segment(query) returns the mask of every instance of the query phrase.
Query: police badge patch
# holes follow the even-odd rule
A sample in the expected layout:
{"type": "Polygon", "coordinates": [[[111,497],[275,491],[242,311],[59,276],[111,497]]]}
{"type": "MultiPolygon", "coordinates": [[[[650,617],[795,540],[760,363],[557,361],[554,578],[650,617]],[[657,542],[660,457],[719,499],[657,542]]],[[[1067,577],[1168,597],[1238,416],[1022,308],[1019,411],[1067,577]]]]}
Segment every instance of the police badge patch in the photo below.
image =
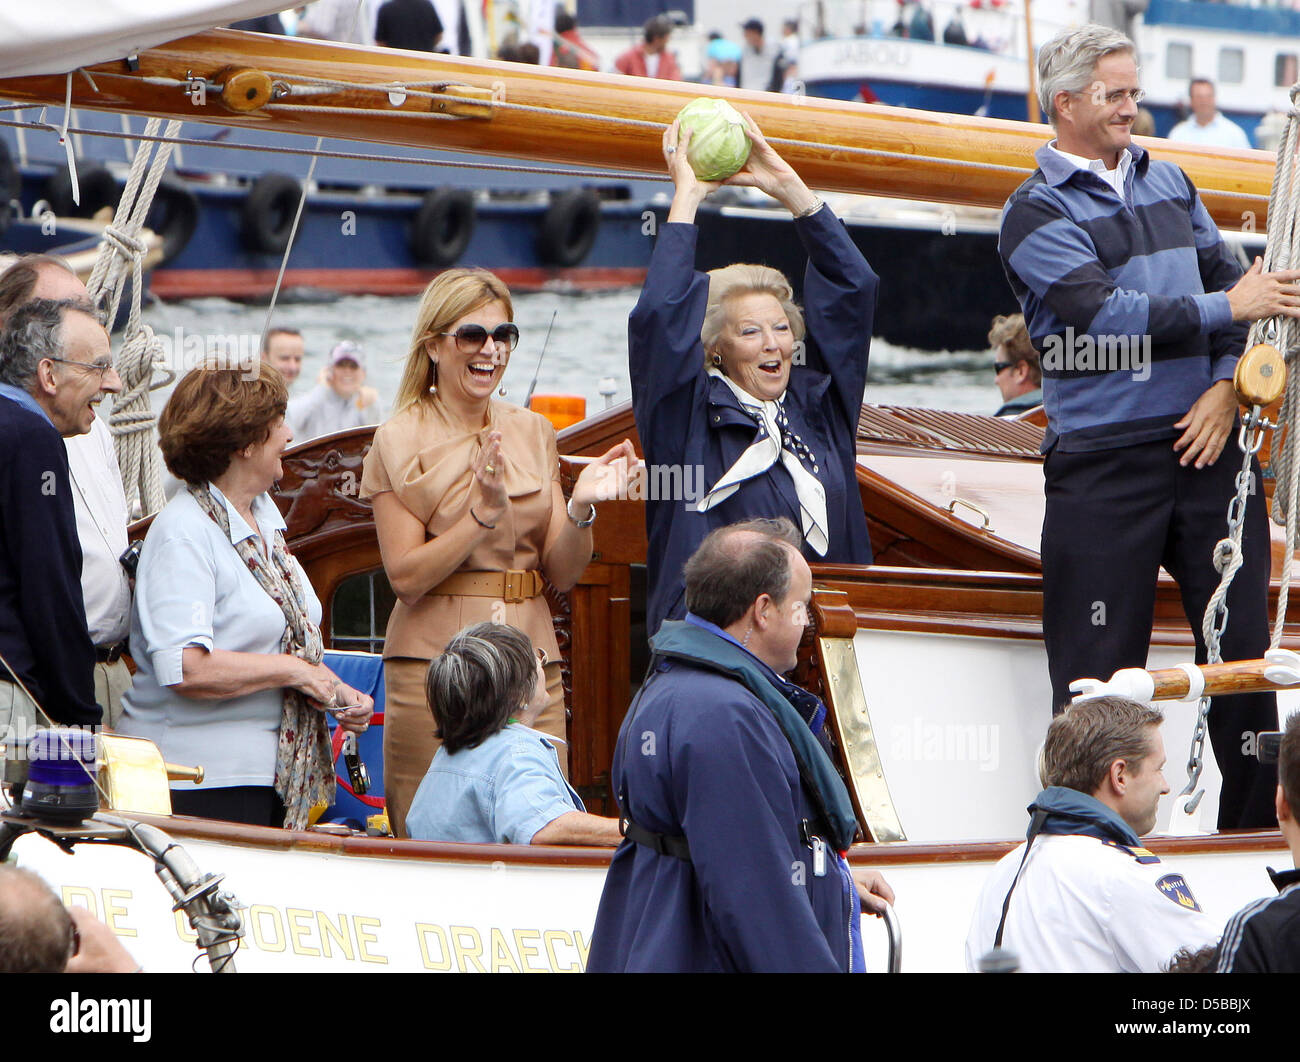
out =
{"type": "Polygon", "coordinates": [[[1169,874],[1162,877],[1156,882],[1156,886],[1164,896],[1184,908],[1198,912],[1202,910],[1181,874],[1169,874]]]}

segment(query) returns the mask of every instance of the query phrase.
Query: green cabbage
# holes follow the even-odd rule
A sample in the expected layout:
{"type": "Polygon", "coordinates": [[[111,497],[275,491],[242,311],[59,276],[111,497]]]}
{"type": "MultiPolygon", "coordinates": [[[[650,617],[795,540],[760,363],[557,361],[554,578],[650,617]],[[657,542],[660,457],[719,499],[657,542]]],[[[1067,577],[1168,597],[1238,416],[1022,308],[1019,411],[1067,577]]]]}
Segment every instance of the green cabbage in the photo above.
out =
{"type": "Polygon", "coordinates": [[[733,175],[744,166],[750,153],[751,145],[743,118],[726,100],[702,96],[683,107],[677,117],[682,130],[691,129],[692,136],[687,152],[687,158],[697,177],[703,181],[718,181],[733,175]]]}

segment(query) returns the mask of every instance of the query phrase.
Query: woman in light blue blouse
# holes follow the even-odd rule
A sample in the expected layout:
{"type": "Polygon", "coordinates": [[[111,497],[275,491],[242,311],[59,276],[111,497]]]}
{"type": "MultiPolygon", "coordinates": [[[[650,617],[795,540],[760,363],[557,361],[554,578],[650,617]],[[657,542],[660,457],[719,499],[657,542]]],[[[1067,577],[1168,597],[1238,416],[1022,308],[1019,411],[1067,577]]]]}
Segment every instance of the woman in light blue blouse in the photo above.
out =
{"type": "Polygon", "coordinates": [[[528,636],[510,625],[486,622],[461,630],[427,669],[426,694],[441,743],[405,817],[409,836],[416,839],[490,843],[596,845],[616,846],[621,840],[616,819],[590,815],[561,772],[552,738],[530,727],[548,703],[543,652],[535,652],[528,636]]]}
{"type": "Polygon", "coordinates": [[[285,547],[283,518],[267,492],[282,473],[280,456],[293,437],[283,420],[288,396],[280,373],[263,361],[256,375],[234,368],[196,368],[179,383],[159,420],[160,444],[168,469],[187,484],[153,520],[139,561],[130,635],[131,652],[138,668],[125,699],[121,732],[154,740],[168,761],[204,766],[204,783],[172,790],[173,811],[244,823],[305,828],[312,805],[333,800],[334,772],[325,711],[332,711],[346,730],[365,731],[373,710],[372,699],[341,682],[322,662],[321,606],[302,568],[285,547]]]}

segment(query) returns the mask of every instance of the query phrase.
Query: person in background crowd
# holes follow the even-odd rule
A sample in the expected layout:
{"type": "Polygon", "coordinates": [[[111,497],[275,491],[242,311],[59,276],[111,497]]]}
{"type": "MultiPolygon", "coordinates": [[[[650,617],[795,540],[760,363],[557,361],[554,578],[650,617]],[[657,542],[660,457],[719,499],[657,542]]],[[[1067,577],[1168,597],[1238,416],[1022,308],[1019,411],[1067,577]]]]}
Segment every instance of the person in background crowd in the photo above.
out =
{"type": "Polygon", "coordinates": [[[1154,115],[1150,110],[1140,106],[1131,126],[1131,135],[1137,136],[1151,137],[1157,135],[1154,115]]]}
{"type": "Polygon", "coordinates": [[[741,24],[744,41],[739,72],[739,88],[760,91],[774,91],[779,88],[778,73],[776,69],[777,49],[764,41],[764,24],[760,19],[751,17],[741,24]]]}
{"type": "Polygon", "coordinates": [[[280,372],[287,388],[291,390],[301,371],[305,348],[301,333],[295,328],[275,327],[268,330],[263,337],[261,356],[280,372]]]}
{"type": "Polygon", "coordinates": [[[525,64],[536,65],[540,64],[540,49],[534,41],[523,41],[516,46],[512,61],[525,64]]]}
{"type": "Polygon", "coordinates": [[[527,635],[508,625],[487,621],[459,632],[427,670],[426,694],[441,743],[405,817],[411,838],[455,842],[616,846],[621,840],[618,819],[589,814],[561,771],[552,739],[531,727],[548,703],[544,652],[535,651],[527,635]]]}
{"type": "Polygon", "coordinates": [[[351,341],[343,341],[336,345],[324,370],[324,380],[309,392],[289,400],[286,419],[296,439],[301,442],[335,432],[378,423],[382,420],[382,412],[376,392],[365,386],[365,356],[361,346],[351,341]]]}
{"type": "Polygon", "coordinates": [[[1245,149],[1251,146],[1245,132],[1241,127],[1218,111],[1214,83],[1208,79],[1198,77],[1189,83],[1189,100],[1192,116],[1174,126],[1168,136],[1169,140],[1204,145],[1245,149]]]}
{"type": "Polygon", "coordinates": [[[943,34],[943,40],[945,44],[961,46],[968,46],[969,43],[959,8],[953,10],[952,16],[946,25],[943,34]]]}
{"type": "Polygon", "coordinates": [[[1278,757],[1278,785],[1275,802],[1278,825],[1290,851],[1294,869],[1280,872],[1268,871],[1278,894],[1249,904],[1229,920],[1220,943],[1217,968],[1219,973],[1300,973],[1300,712],[1289,716],[1283,731],[1278,757]]]}
{"type": "Polygon", "coordinates": [[[1038,356],[1029,340],[1022,313],[1008,316],[999,316],[994,319],[988,337],[994,356],[995,382],[1001,393],[1003,401],[995,415],[1000,417],[1017,415],[1042,404],[1041,373],[1038,356]]]}
{"type": "MultiPolygon", "coordinates": [[[[1043,443],[1046,509],[1042,533],[1043,620],[1054,711],[1070,701],[1070,683],[1084,677],[1107,678],[1121,668],[1146,665],[1159,570],[1162,565],[1176,577],[1187,617],[1201,617],[1221,579],[1212,562],[1243,458],[1237,445],[1238,403],[1231,383],[1250,321],[1280,314],[1300,318],[1299,270],[1264,273],[1260,259],[1245,275],[1184,172],[1132,142],[1130,127],[1142,96],[1134,42],[1113,30],[1089,24],[1060,34],[1039,49],[1039,100],[1057,135],[1035,153],[1039,169],[1007,200],[998,249],[1042,364],[1048,429],[1043,443]]],[[[1208,718],[1209,735],[1223,776],[1218,825],[1222,829],[1271,826],[1276,781],[1271,770],[1243,754],[1242,733],[1273,729],[1278,715],[1272,691],[1215,697],[1208,718]]],[[[1224,659],[1257,659],[1268,646],[1270,549],[1265,497],[1249,496],[1244,516],[1243,562],[1226,597],[1232,618],[1221,638],[1224,659]]],[[[1206,659],[1199,621],[1192,623],[1199,659],[1206,659]]]]}
{"type": "Polygon", "coordinates": [[[622,723],[610,775],[626,833],[606,876],[591,941],[588,972],[864,972],[859,911],[882,913],[895,895],[875,871],[851,873],[844,856],[859,828],[848,794],[821,742],[826,709],[817,698],[781,677],[795,667],[812,591],[812,579],[793,524],[783,519],[753,521],[713,530],[686,563],[687,618],[666,623],[653,640],[650,672],[622,723]]]}
{"type": "MultiPolygon", "coordinates": [[[[96,415],[87,434],[64,437],[79,540],[82,552],[81,584],[88,630],[95,648],[94,696],[103,713],[102,724],[114,728],[121,713],[121,697],[131,682],[130,672],[122,655],[126,648],[131,604],[129,578],[120,561],[128,546],[128,512],[112,434],[102,418],[96,415]]],[[[85,286],[62,260],[47,255],[23,257],[0,277],[0,325],[17,306],[33,298],[90,301],[85,286]]]]}
{"type": "Polygon", "coordinates": [[[706,81],[710,84],[728,87],[737,87],[739,78],[739,66],[742,55],[742,48],[715,31],[711,35],[706,54],[706,81]]]}
{"type": "Polygon", "coordinates": [[[9,667],[0,666],[0,735],[26,737],[36,720],[35,707],[14,680],[20,680],[51,721],[71,725],[99,725],[103,713],[94,700],[95,647],[89,636],[81,584],[82,558],[64,437],[87,433],[95,420],[95,407],[105,394],[118,392],[122,384],[113,366],[108,335],[93,308],[88,303],[32,299],[12,310],[0,334],[0,510],[6,514],[0,538],[0,650],[9,667]]]}
{"type": "Polygon", "coordinates": [[[230,24],[231,29],[270,34],[285,35],[286,29],[279,13],[274,13],[236,21],[230,24]]]}
{"type": "Polygon", "coordinates": [[[572,589],[590,561],[596,500],[625,494],[618,481],[636,455],[627,440],[583,468],[567,504],[561,486],[555,430],[548,420],[536,413],[494,398],[519,337],[508,287],[485,269],[445,270],[430,283],[421,300],[393,415],[377,429],[362,472],[361,497],[372,500],[376,532],[385,570],[398,599],[389,619],[384,646],[386,692],[384,749],[385,797],[395,835],[406,836],[405,815],[437,749],[424,685],[429,664],[468,623],[501,620],[521,630],[547,653],[548,703],[536,727],[553,738],[566,739],[566,715],[555,631],[543,591],[546,581],[562,592],[572,589]]]}
{"type": "Polygon", "coordinates": [[[551,66],[595,71],[599,69],[599,58],[579,33],[577,20],[572,14],[562,8],[556,10],[555,21],[555,38],[551,61],[551,66]]]}
{"type": "Polygon", "coordinates": [[[719,185],[698,181],[685,154],[689,139],[674,123],[663,136],[664,157],[675,188],[666,224],[660,228],[642,294],[628,319],[629,365],[634,412],[647,466],[681,470],[700,479],[693,495],[667,492],[646,502],[648,589],[647,632],[653,634],[665,618],[680,618],[683,606],[682,566],[711,529],[751,517],[785,515],[797,521],[807,559],[871,564],[871,549],[856,480],[856,430],[865,386],[878,279],[838,218],[764,139],[757,126],[747,118],[752,150],[744,167],[723,184],[757,187],[788,209],[809,258],[805,275],[803,312],[794,302],[789,281],[769,267],[738,263],[706,274],[693,271],[698,231],[694,223],[700,201],[719,185]]]}
{"type": "Polygon", "coordinates": [[[1159,728],[1163,718],[1160,711],[1122,697],[1107,696],[1074,702],[1051,721],[1041,758],[1044,790],[1033,800],[1027,842],[1006,855],[991,872],[978,899],[966,945],[966,969],[977,972],[981,958],[997,946],[1014,952],[1021,972],[1161,972],[1180,948],[1196,949],[1217,940],[1219,926],[1203,913],[1184,877],[1141,846],[1140,837],[1155,829],[1159,798],[1170,791],[1163,775],[1165,752],[1159,728]]]}
{"type": "Polygon", "coordinates": [[[431,0],[388,0],[379,7],[375,28],[375,43],[381,46],[412,51],[435,52],[442,40],[444,28],[431,0]]]}
{"type": "Polygon", "coordinates": [[[797,18],[786,18],[783,23],[783,34],[777,51],[771,88],[782,93],[793,93],[798,80],[798,63],[800,47],[797,18]]]}
{"type": "Polygon", "coordinates": [[[615,60],[615,70],[626,75],[656,78],[664,80],[681,80],[682,76],[675,57],[667,47],[673,28],[673,22],[665,15],[656,15],[646,20],[643,27],[643,41],[624,52],[615,60]]]}
{"type": "Polygon", "coordinates": [[[908,27],[908,35],[910,39],[922,41],[934,41],[935,35],[933,20],[928,10],[923,3],[918,2],[915,6],[908,27]]]}
{"type": "Polygon", "coordinates": [[[77,973],[137,973],[141,969],[110,928],[84,908],[64,905],[50,886],[38,875],[24,868],[0,864],[0,974],[77,973]]]}
{"type": "Polygon", "coordinates": [[[309,4],[297,23],[296,36],[369,46],[375,43],[374,32],[378,0],[317,0],[309,4]]]}
{"type": "Polygon", "coordinates": [[[371,698],[344,684],[322,663],[321,606],[301,565],[286,551],[282,514],[267,493],[283,471],[280,458],[293,436],[284,421],[287,396],[281,375],[266,362],[259,362],[255,379],[242,369],[213,366],[194,369],[179,381],[159,419],[159,443],[168,469],[186,485],[152,521],[139,561],[130,639],[137,670],[125,698],[121,732],[154,741],[167,761],[204,766],[204,781],[179,785],[171,793],[174,812],[249,824],[304,829],[313,806],[334,800],[334,770],[325,712],[331,712],[345,730],[364,732],[374,709],[371,698]]]}

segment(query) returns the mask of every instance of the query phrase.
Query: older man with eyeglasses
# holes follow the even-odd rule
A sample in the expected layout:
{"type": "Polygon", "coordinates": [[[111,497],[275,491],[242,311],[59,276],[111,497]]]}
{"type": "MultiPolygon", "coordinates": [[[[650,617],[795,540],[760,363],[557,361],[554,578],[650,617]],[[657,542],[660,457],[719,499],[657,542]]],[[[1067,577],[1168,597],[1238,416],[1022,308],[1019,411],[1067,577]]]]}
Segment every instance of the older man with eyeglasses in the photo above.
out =
{"type": "MultiPolygon", "coordinates": [[[[1162,565],[1176,577],[1197,641],[1198,659],[1205,660],[1199,621],[1220,578],[1212,563],[1243,456],[1234,444],[1237,404],[1231,381],[1251,321],[1278,314],[1300,317],[1299,271],[1264,273],[1259,261],[1243,275],[1185,173],[1130,141],[1142,93],[1134,44],[1119,31],[1087,24],[1056,36],[1039,51],[1039,98],[1057,136],[1035,154],[1040,168],[1007,201],[998,248],[1041,361],[1048,430],[1044,439],[1046,503],[1042,542],[1044,632],[1056,711],[1070,699],[1070,682],[1146,663],[1153,618],[1156,575],[1162,565]]],[[[1275,697],[1270,693],[1217,698],[1208,717],[1210,736],[1223,778],[1218,819],[1221,829],[1272,826],[1275,778],[1242,752],[1244,733],[1276,728],[1275,697]]],[[[1262,490],[1247,506],[1243,564],[1227,598],[1232,617],[1221,643],[1224,659],[1258,658],[1268,646],[1267,593],[1271,553],[1262,490]]]]}
{"type": "Polygon", "coordinates": [[[112,364],[108,335],[90,304],[68,300],[33,299],[12,312],[0,336],[0,503],[4,518],[0,536],[0,650],[9,667],[0,666],[0,739],[23,737],[34,721],[34,709],[23,688],[53,722],[93,726],[102,720],[93,692],[94,647],[88,632],[81,585],[82,551],[78,539],[68,459],[62,438],[87,433],[95,419],[95,406],[105,394],[119,390],[122,384],[112,364]]]}
{"type": "MultiPolygon", "coordinates": [[[[129,512],[112,433],[104,418],[96,416],[88,433],[64,437],[79,541],[82,549],[81,582],[88,630],[95,647],[94,691],[106,726],[115,727],[122,713],[122,697],[131,684],[131,673],[124,658],[131,610],[131,587],[122,559],[128,548],[129,512]]],[[[48,255],[24,255],[0,275],[0,328],[13,310],[34,298],[58,300],[90,301],[85,285],[62,259],[48,255]]],[[[107,377],[106,365],[96,371],[107,377]]],[[[109,392],[119,389],[110,381],[109,392]]]]}

